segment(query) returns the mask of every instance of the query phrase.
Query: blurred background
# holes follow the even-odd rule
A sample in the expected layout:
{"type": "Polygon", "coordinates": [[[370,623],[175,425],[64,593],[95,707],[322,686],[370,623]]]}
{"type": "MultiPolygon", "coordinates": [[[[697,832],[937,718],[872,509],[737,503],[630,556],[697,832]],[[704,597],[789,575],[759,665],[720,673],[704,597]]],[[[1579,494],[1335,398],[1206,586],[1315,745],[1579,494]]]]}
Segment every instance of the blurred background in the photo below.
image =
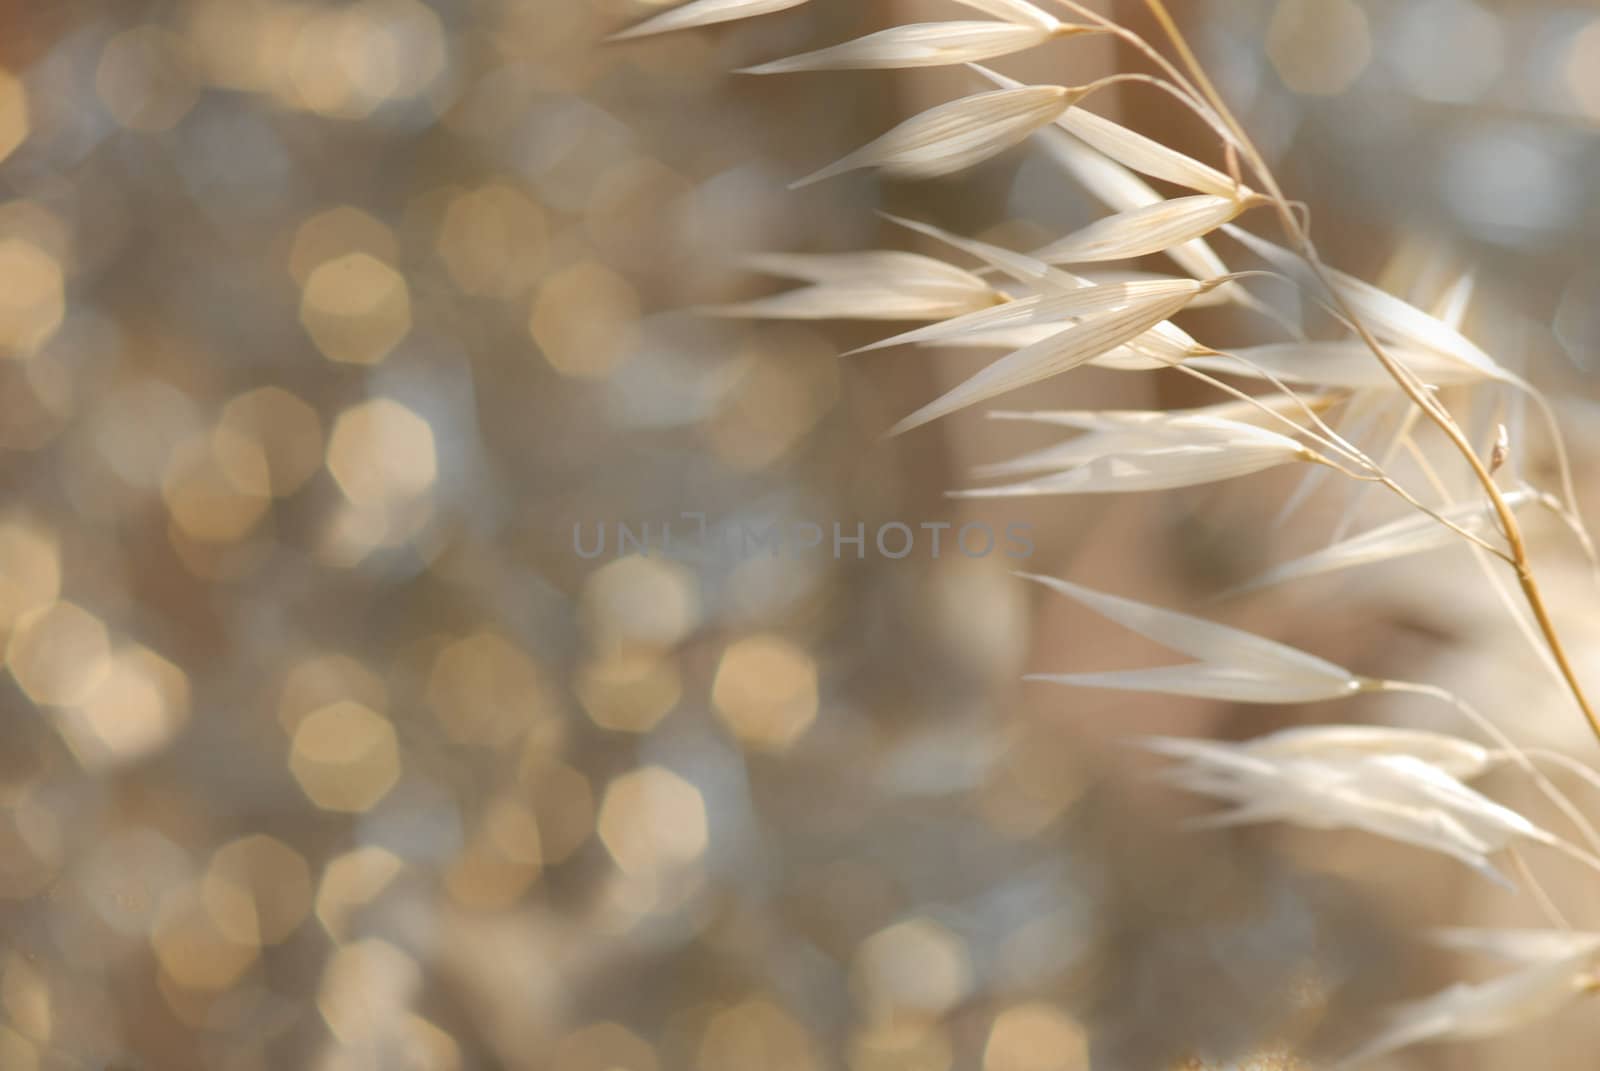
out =
{"type": "MultiPolygon", "coordinates": [[[[1026,148],[956,178],[909,187],[858,175],[790,194],[785,185],[971,82],[959,71],[752,78],[726,72],[917,17],[973,17],[951,3],[828,0],[719,30],[607,46],[601,39],[666,5],[625,0],[7,0],[0,16],[0,1071],[363,1069],[433,1071],[1080,1071],[1210,1066],[1294,1067],[1288,1049],[1336,1043],[1379,1002],[1456,976],[1411,951],[1395,929],[1477,915],[1533,923],[1523,900],[1464,886],[1454,865],[1335,835],[1181,836],[1119,738],[1134,732],[1243,733],[1352,712],[1239,710],[1019,684],[1025,670],[1102,667],[1151,652],[1026,589],[1003,554],[859,554],[673,556],[616,546],[583,555],[574,534],[708,518],[714,526],[1027,525],[1035,548],[1025,567],[1168,605],[1186,605],[1315,540],[1326,512],[1275,530],[1272,480],[1183,495],[960,506],[942,496],[969,468],[1049,441],[968,413],[889,442],[881,431],[985,360],[969,351],[835,356],[884,333],[871,325],[761,324],[699,318],[691,307],[771,292],[740,269],[745,253],[917,247],[875,215],[881,208],[1014,245],[1061,234],[1102,210],[1026,148]]],[[[1329,260],[1406,293],[1479,271],[1473,337],[1559,398],[1580,454],[1600,451],[1590,385],[1600,361],[1600,6],[1459,0],[1195,0],[1176,6],[1224,91],[1312,213],[1329,260]]],[[[1583,731],[1468,592],[1404,566],[1366,582],[1300,590],[1229,611],[1231,619],[1371,672],[1423,676],[1433,665],[1497,693],[1542,742],[1582,749],[1583,731]]],[[[1399,1055],[1392,1068],[1551,1066],[1597,1040],[1591,1007],[1506,1050],[1459,1046],[1399,1055]]],[[[1027,408],[1202,404],[1189,383],[1089,369],[1029,391],[1027,408]]],[[[1092,38],[1003,64],[1020,76],[1082,82],[1134,61],[1092,38]]],[[[1213,162],[1218,153],[1154,94],[1096,98],[1124,120],[1213,162]]],[[[1204,339],[1252,328],[1207,311],[1189,329],[1204,339]]],[[[1149,30],[1135,2],[1101,5],[1149,30]]]]}

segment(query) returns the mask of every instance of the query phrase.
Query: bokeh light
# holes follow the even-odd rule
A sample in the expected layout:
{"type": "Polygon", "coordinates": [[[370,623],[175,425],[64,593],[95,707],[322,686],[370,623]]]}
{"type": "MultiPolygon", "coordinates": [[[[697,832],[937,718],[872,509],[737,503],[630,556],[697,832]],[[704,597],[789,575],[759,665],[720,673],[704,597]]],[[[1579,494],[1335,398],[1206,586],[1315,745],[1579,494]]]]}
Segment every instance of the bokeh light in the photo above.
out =
{"type": "Polygon", "coordinates": [[[0,272],[8,282],[0,299],[0,355],[16,358],[30,356],[38,350],[60,329],[65,313],[64,273],[60,262],[51,253],[23,237],[0,238],[0,272]]]}
{"type": "Polygon", "coordinates": [[[713,1015],[701,1040],[697,1066],[708,1071],[734,1071],[754,1065],[786,1071],[819,1071],[808,1033],[781,1008],[768,1000],[756,998],[720,1010],[713,1015]]]}
{"type": "Polygon", "coordinates": [[[332,361],[357,364],[375,364],[385,359],[412,328],[411,302],[405,278],[392,267],[368,253],[348,253],[317,265],[305,281],[301,304],[301,321],[320,351],[332,361]]]}
{"type": "Polygon", "coordinates": [[[319,806],[329,810],[359,812],[371,808],[393,788],[400,775],[400,756],[394,727],[380,715],[357,702],[345,700],[325,706],[308,715],[294,730],[290,768],[305,794],[319,806]]]}
{"type": "Polygon", "coordinates": [[[741,741],[764,750],[782,750],[790,746],[808,729],[818,713],[817,668],[805,651],[775,636],[751,636],[737,642],[724,653],[713,683],[712,699],[719,715],[741,741]]]}
{"type": "Polygon", "coordinates": [[[437,248],[453,281],[466,293],[478,297],[510,299],[529,291],[541,276],[548,237],[547,216],[537,201],[513,184],[498,182],[452,196],[439,229],[437,248]]]}
{"type": "Polygon", "coordinates": [[[330,1032],[345,1045],[373,1044],[397,1035],[406,1028],[407,1009],[414,990],[422,980],[416,961],[394,945],[375,939],[367,939],[342,946],[331,958],[323,974],[317,1005],[330,1032]]]}
{"type": "Polygon", "coordinates": [[[331,937],[341,942],[348,937],[353,919],[361,909],[376,900],[404,869],[404,862],[392,852],[374,845],[350,851],[334,859],[324,868],[315,899],[315,915],[331,937]]]}
{"type": "MultiPolygon", "coordinates": [[[[1100,739],[1150,714],[1043,703],[1015,684],[1055,635],[1005,561],[738,553],[699,538],[776,524],[949,521],[978,516],[942,497],[995,428],[880,443],[879,431],[973,357],[924,351],[842,362],[838,354],[875,337],[851,325],[763,324],[689,312],[766,293],[742,268],[751,252],[917,247],[874,210],[945,222],[1019,248],[1044,237],[989,212],[1011,171],[927,187],[843,185],[789,193],[788,181],[888,128],[923,85],[894,75],[757,81],[727,71],[882,27],[905,5],[819,1],[736,26],[629,44],[604,38],[671,0],[178,0],[0,10],[0,17],[0,834],[0,1071],[159,1068],[344,1071],[1077,1071],[1087,1065],[1094,988],[1116,972],[1093,897],[1122,878],[1120,854],[1079,848],[1099,805],[1100,739]]],[[[1252,131],[1315,208],[1316,228],[1362,249],[1389,248],[1388,219],[1424,212],[1498,251],[1481,290],[1522,296],[1514,352],[1560,351],[1571,370],[1600,369],[1587,126],[1600,116],[1600,19],[1473,0],[1198,0],[1172,5],[1252,131]],[[1296,175],[1296,147],[1327,136],[1335,147],[1296,175]]],[[[1148,546],[1128,536],[1132,505],[1105,537],[1051,507],[1016,515],[1038,523],[1038,571],[1104,560],[1103,539],[1155,584],[1267,551],[1205,532],[1206,518],[1159,514],[1148,546]]],[[[1133,86],[1097,99],[1165,138],[1181,120],[1133,86]]],[[[1089,371],[1049,405],[1080,407],[1131,388],[1089,371]]],[[[1112,70],[1093,40],[1046,59],[1095,78],[1112,70]]],[[[1052,210],[1088,210],[1050,185],[1052,210]]]]}
{"type": "Polygon", "coordinates": [[[704,799],[694,785],[663,767],[644,767],[623,775],[607,785],[598,816],[598,833],[619,868],[630,874],[651,875],[696,861],[704,852],[708,843],[708,830],[704,799]]]}
{"type": "Polygon", "coordinates": [[[351,503],[364,507],[380,507],[413,499],[427,492],[435,482],[438,462],[433,432],[427,421],[407,407],[392,399],[378,399],[349,408],[337,418],[327,448],[327,467],[351,503]]]}
{"type": "Polygon", "coordinates": [[[863,941],[853,967],[853,981],[860,1000],[874,1019],[933,1017],[949,1009],[966,996],[972,984],[972,968],[964,941],[956,934],[932,918],[918,917],[891,925],[863,941]]]}
{"type": "Polygon", "coordinates": [[[131,763],[163,751],[184,728],[191,713],[191,684],[182,669],[154,652],[137,645],[125,645],[112,652],[109,670],[81,701],[62,729],[80,762],[88,766],[131,763]]]}
{"type": "Polygon", "coordinates": [[[138,26],[119,33],[104,45],[95,76],[95,86],[102,103],[118,123],[130,129],[145,132],[169,131],[179,123],[195,104],[198,89],[189,71],[183,41],[168,30],[155,26],[138,26]]]}
{"type": "Polygon", "coordinates": [[[1589,20],[1570,40],[1563,73],[1571,96],[1583,113],[1593,119],[1600,119],[1600,17],[1589,20]]]}
{"type": "Polygon", "coordinates": [[[1342,93],[1363,73],[1372,56],[1371,30],[1364,8],[1352,0],[1278,0],[1269,31],[1267,52],[1283,84],[1298,93],[1325,96],[1342,93]]]}
{"type": "Polygon", "coordinates": [[[1007,1008],[995,1018],[984,1051],[984,1071],[1086,1071],[1088,1064],[1086,1040],[1081,1026],[1059,1010],[1043,1003],[1033,1002],[1007,1008]]]}
{"type": "Polygon", "coordinates": [[[610,374],[638,343],[639,300],[633,287],[619,275],[603,265],[589,261],[568,267],[544,279],[535,299],[529,322],[531,337],[553,369],[564,376],[586,379],[602,378],[610,374]]]}
{"type": "Polygon", "coordinates": [[[310,871],[306,862],[294,849],[272,837],[259,834],[239,839],[219,849],[212,857],[201,883],[201,897],[214,924],[227,938],[244,945],[276,945],[287,939],[309,912],[311,901],[310,871]]]}
{"type": "Polygon", "coordinates": [[[61,567],[58,543],[52,533],[19,515],[0,522],[0,630],[8,632],[29,612],[43,609],[54,603],[60,592],[61,567]]]}
{"type": "Polygon", "coordinates": [[[23,82],[9,70],[0,67],[0,161],[10,155],[27,137],[30,131],[30,123],[27,91],[23,82]]]}
{"type": "Polygon", "coordinates": [[[595,1022],[577,1028],[560,1039],[552,1054],[552,1071],[658,1071],[659,1064],[653,1046],[620,1024],[612,1022],[595,1022]]]}
{"type": "Polygon", "coordinates": [[[34,702],[43,706],[66,706],[84,701],[111,671],[110,641],[104,624],[89,611],[68,601],[59,601],[24,615],[14,625],[6,651],[6,663],[18,687],[34,702]]]}
{"type": "Polygon", "coordinates": [[[598,657],[582,669],[574,685],[586,713],[600,728],[629,732],[647,732],[655,728],[681,699],[681,677],[672,658],[638,652],[612,652],[598,657]]]}
{"type": "Polygon", "coordinates": [[[437,653],[428,682],[428,699],[444,731],[461,743],[489,746],[505,746],[551,712],[547,691],[535,662],[503,637],[487,632],[453,641],[437,653]]]}

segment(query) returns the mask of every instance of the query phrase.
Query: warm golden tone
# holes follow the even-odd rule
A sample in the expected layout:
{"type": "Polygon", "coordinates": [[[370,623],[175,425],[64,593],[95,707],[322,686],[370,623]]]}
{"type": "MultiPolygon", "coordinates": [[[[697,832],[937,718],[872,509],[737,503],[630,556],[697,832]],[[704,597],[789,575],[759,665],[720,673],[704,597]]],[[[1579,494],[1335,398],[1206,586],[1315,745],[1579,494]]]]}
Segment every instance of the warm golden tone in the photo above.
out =
{"type": "Polygon", "coordinates": [[[39,0],[0,5],[0,1071],[1593,1071],[1600,1042],[1600,587],[1591,537],[1600,486],[1600,7],[1570,0],[39,0]]]}

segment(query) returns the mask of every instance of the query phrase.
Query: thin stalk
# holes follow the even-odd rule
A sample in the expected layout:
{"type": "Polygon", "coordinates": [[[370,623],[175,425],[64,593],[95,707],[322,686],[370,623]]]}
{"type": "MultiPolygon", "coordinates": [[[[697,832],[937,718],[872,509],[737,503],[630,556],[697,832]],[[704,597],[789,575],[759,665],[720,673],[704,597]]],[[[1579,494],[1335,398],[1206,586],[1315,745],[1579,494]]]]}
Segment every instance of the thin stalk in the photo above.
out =
{"type": "Polygon", "coordinates": [[[1204,106],[1205,100],[1198,88],[1184,75],[1183,71],[1139,35],[1107,17],[1088,8],[1075,0],[1055,0],[1064,9],[1099,26],[1146,56],[1196,103],[1204,106]]]}
{"type": "Polygon", "coordinates": [[[1233,133],[1239,149],[1276,206],[1285,230],[1311,269],[1364,342],[1415,405],[1437,425],[1464,458],[1492,504],[1506,536],[1511,561],[1524,596],[1571,693],[1595,737],[1600,742],[1600,715],[1590,702],[1572,664],[1535,577],[1522,528],[1491,473],[1458,424],[1410,372],[1397,362],[1356,314],[1345,296],[1332,282],[1310,238],[1287,205],[1283,192],[1265,159],[1226,104],[1204,70],[1162,0],[1144,0],[1207,101],[1233,133]]]}
{"type": "Polygon", "coordinates": [[[1538,880],[1536,875],[1518,849],[1514,845],[1507,851],[1518,873],[1527,884],[1541,910],[1556,927],[1570,932],[1575,928],[1556,904],[1548,892],[1538,880]]]}
{"type": "Polygon", "coordinates": [[[1556,513],[1577,539],[1590,565],[1592,574],[1600,582],[1600,555],[1579,511],[1571,461],[1559,423],[1548,399],[1528,382],[1512,375],[1507,381],[1526,395],[1538,410],[1554,448],[1562,488],[1561,497],[1554,507],[1556,513]]]}
{"type": "MultiPolygon", "coordinates": [[[[1410,433],[1421,412],[1414,406],[1408,405],[1396,429],[1395,434],[1376,463],[1387,472],[1399,450],[1408,447],[1411,442],[1410,433]]],[[[1351,504],[1350,511],[1340,522],[1333,532],[1332,541],[1336,542],[1344,538],[1353,524],[1360,501],[1358,496],[1351,504]]]]}
{"type": "MultiPolygon", "coordinates": [[[[1489,585],[1513,622],[1518,633],[1528,645],[1534,656],[1556,681],[1558,687],[1565,687],[1559,670],[1539,635],[1527,618],[1524,606],[1518,603],[1504,582],[1503,577],[1492,569],[1490,562],[1476,548],[1469,548],[1489,585]]],[[[1436,493],[1449,506],[1454,504],[1446,487],[1426,457],[1408,437],[1405,441],[1415,461],[1436,493]]],[[[1414,415],[1417,411],[1413,408],[1407,412],[1414,415]]]]}
{"type": "Polygon", "coordinates": [[[1600,853],[1600,833],[1576,806],[1532,761],[1525,750],[1521,748],[1483,713],[1445,688],[1423,683],[1384,680],[1375,682],[1371,691],[1422,695],[1448,704],[1493,741],[1503,754],[1527,774],[1539,790],[1581,833],[1591,848],[1600,853]]]}
{"type": "Polygon", "coordinates": [[[1579,761],[1561,752],[1538,748],[1530,748],[1523,752],[1530,758],[1549,763],[1575,775],[1590,787],[1600,791],[1600,773],[1579,761]]]}
{"type": "MultiPolygon", "coordinates": [[[[1358,450],[1348,444],[1310,409],[1301,403],[1318,426],[1329,430],[1331,439],[1300,425],[1284,414],[1271,410],[1252,396],[1201,371],[1182,365],[1175,365],[1176,370],[1208,384],[1243,401],[1252,403],[1280,422],[1344,456],[1367,471],[1355,472],[1324,457],[1314,456],[1309,459],[1327,466],[1356,481],[1381,485],[1395,494],[1411,507],[1427,515],[1476,547],[1509,563],[1511,559],[1506,553],[1423,503],[1358,450]]],[[[1279,389],[1293,398],[1298,398],[1286,387],[1278,383],[1279,389]]]]}

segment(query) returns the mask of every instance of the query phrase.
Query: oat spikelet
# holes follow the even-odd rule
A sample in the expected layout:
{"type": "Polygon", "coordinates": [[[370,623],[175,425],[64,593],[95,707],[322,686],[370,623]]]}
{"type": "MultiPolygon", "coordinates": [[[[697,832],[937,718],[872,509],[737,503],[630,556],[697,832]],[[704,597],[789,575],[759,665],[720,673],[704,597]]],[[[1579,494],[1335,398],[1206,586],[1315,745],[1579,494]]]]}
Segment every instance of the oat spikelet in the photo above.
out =
{"type": "Polygon", "coordinates": [[[1202,194],[1162,201],[1107,217],[1033,252],[1033,256],[1050,264],[1079,264],[1129,259],[1169,250],[1204,236],[1237,217],[1249,204],[1231,197],[1202,194]]]}
{"type": "Polygon", "coordinates": [[[618,41],[695,28],[777,12],[800,6],[810,0],[690,0],[692,1],[650,18],[639,24],[612,35],[609,40],[618,41]]]}
{"type": "Polygon", "coordinates": [[[1061,25],[1054,29],[1008,23],[973,21],[952,21],[891,28],[842,44],[743,69],[741,73],[765,75],[803,71],[912,68],[950,65],[1025,51],[1070,32],[1087,32],[1087,28],[1061,25]]]}
{"type": "Polygon", "coordinates": [[[1034,675],[1028,679],[1075,685],[1267,703],[1307,702],[1351,696],[1372,683],[1326,660],[1280,643],[1244,631],[1101,592],[1055,578],[1021,574],[1079,602],[1099,614],[1158,643],[1199,660],[1194,663],[1148,670],[1099,673],[1034,675]]]}
{"type": "Polygon", "coordinates": [[[1310,460],[1314,455],[1295,440],[1265,429],[1225,419],[1191,417],[1183,421],[1148,429],[1124,430],[1099,441],[1106,452],[1084,458],[1066,470],[1013,484],[953,492],[954,497],[975,498],[1010,497],[1086,493],[1115,493],[1175,489],[1249,475],[1285,464],[1310,460]]]}
{"type": "Polygon", "coordinates": [[[1029,86],[972,95],[941,105],[906,120],[876,140],[815,173],[791,185],[801,187],[860,168],[875,167],[900,178],[929,178],[956,172],[975,165],[1015,145],[1059,116],[1084,91],[1058,86],[1029,86]]]}
{"type": "Polygon", "coordinates": [[[1191,295],[1181,294],[1174,296],[1159,296],[1131,302],[1125,308],[1085,318],[1034,344],[1000,359],[952,390],[899,422],[888,434],[896,435],[1005,392],[1069,371],[1122,344],[1140,336],[1185,307],[1191,295]]]}
{"type": "MultiPolygon", "coordinates": [[[[1056,124],[1110,158],[1135,171],[1203,193],[1226,197],[1248,195],[1251,191],[1239,188],[1233,179],[1217,170],[1110,120],[1080,108],[1071,108],[1055,119],[1056,124]]],[[[998,86],[1013,87],[1021,83],[977,64],[969,64],[970,68],[998,86]]]]}

